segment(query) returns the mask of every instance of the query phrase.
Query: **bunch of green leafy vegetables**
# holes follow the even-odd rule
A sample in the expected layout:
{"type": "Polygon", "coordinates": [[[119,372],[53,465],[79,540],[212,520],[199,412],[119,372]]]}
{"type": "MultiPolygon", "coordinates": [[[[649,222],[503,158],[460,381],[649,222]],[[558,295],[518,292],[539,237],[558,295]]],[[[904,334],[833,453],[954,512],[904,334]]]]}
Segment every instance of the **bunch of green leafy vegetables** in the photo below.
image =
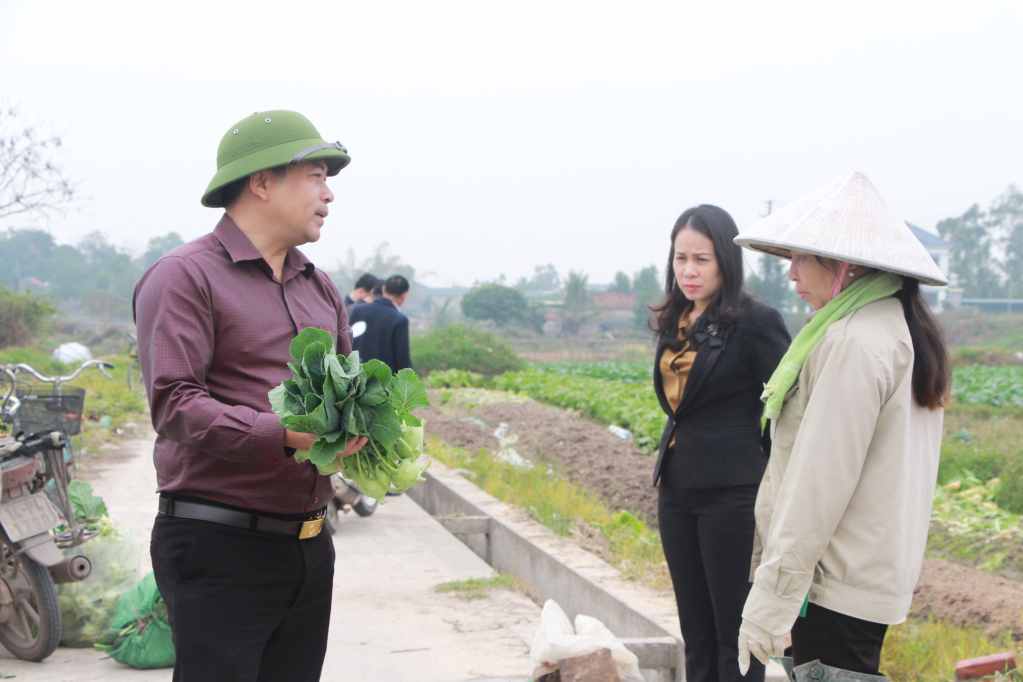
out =
{"type": "Polygon", "coordinates": [[[64,550],[65,557],[83,554],[92,561],[92,572],[88,578],[82,581],[56,585],[62,620],[61,645],[69,647],[90,647],[110,628],[118,601],[139,579],[142,544],[131,530],[117,524],[110,518],[104,501],[94,494],[92,487],[84,481],[74,480],[69,484],[68,491],[76,521],[99,534],[80,546],[64,550]]]}
{"type": "Polygon", "coordinates": [[[423,444],[423,423],[411,413],[415,408],[429,406],[424,385],[412,369],[403,369],[393,376],[387,364],[375,359],[362,364],[356,351],[347,358],[336,354],[333,337],[328,331],[307,327],[297,335],[289,349],[293,362],[287,364],[294,376],[269,392],[270,405],[285,429],[319,436],[308,451],[295,453],[296,461],[310,460],[324,476],[339,472],[346,478],[353,480],[362,493],[381,500],[388,490],[404,491],[423,478],[418,460],[423,444]],[[339,459],[349,439],[366,436],[369,442],[359,453],[339,459]]]}

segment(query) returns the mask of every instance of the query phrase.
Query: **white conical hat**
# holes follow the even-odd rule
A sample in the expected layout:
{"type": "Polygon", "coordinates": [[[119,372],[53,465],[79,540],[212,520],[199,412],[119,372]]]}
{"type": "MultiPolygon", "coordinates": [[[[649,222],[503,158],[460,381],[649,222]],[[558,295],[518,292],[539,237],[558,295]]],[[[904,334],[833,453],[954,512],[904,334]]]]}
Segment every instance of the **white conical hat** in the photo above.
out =
{"type": "Polygon", "coordinates": [[[789,259],[793,250],[888,271],[918,279],[924,284],[943,286],[949,282],[926,249],[896,212],[885,202],[870,181],[860,171],[855,171],[789,204],[759,221],[734,239],[735,243],[750,249],[789,259]]]}

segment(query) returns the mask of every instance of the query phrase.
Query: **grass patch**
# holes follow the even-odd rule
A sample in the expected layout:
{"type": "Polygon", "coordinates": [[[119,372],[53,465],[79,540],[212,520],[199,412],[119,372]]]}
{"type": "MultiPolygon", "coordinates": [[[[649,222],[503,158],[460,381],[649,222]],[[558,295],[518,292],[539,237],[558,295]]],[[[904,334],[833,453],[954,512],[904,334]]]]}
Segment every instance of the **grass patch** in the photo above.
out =
{"type": "Polygon", "coordinates": [[[1002,483],[994,500],[1000,506],[1015,513],[1023,513],[1023,455],[1020,444],[1020,435],[1023,431],[1023,408],[999,408],[988,405],[971,405],[956,401],[946,411],[939,474],[939,484],[944,485],[970,474],[983,482],[1001,477],[1002,483]]]}
{"type": "Polygon", "coordinates": [[[956,626],[940,620],[911,621],[888,629],[881,657],[880,672],[894,682],[948,682],[953,679],[955,666],[958,661],[1000,652],[1014,651],[1015,647],[1009,631],[996,638],[986,638],[981,629],[956,626]]]}
{"type": "Polygon", "coordinates": [[[483,599],[489,597],[489,593],[495,589],[504,589],[521,592],[533,598],[533,590],[526,582],[517,576],[510,574],[502,574],[488,578],[446,582],[436,587],[435,591],[439,593],[451,593],[465,600],[483,599]]]}
{"type": "Polygon", "coordinates": [[[505,502],[524,508],[536,520],[561,536],[575,535],[577,525],[595,528],[606,540],[606,559],[618,568],[626,578],[640,581],[655,589],[668,589],[671,585],[658,533],[647,529],[645,523],[627,511],[613,511],[599,497],[560,477],[542,463],[531,469],[522,469],[503,462],[484,449],[474,454],[447,444],[435,438],[430,439],[428,453],[446,466],[470,472],[472,481],[484,491],[505,502]]]}

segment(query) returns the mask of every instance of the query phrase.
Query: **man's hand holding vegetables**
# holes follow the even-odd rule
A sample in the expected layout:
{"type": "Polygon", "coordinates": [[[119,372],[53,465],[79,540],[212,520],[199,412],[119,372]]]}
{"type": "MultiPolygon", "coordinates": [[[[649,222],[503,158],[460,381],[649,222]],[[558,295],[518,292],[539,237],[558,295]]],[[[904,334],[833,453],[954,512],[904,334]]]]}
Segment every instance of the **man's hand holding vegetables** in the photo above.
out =
{"type": "MultiPolygon", "coordinates": [[[[285,430],[284,445],[287,448],[291,448],[297,450],[309,450],[318,437],[316,434],[311,434],[285,430]]],[[[342,453],[338,454],[338,459],[355,454],[361,450],[368,442],[368,438],[363,436],[352,438],[346,441],[346,446],[342,453]]]]}
{"type": "MultiPolygon", "coordinates": [[[[157,437],[154,453],[160,501],[150,546],[157,583],[167,606],[177,654],[174,678],[177,682],[240,680],[318,681],[325,653],[333,584],[334,550],[331,536],[319,532],[323,510],[334,494],[329,478],[295,452],[310,448],[318,436],[285,428],[272,410],[268,393],[289,377],[290,348],[297,334],[307,328],[319,329],[340,357],[350,355],[352,335],[342,297],[327,275],[316,268],[296,247],[318,239],[334,197],[326,181],[350,162],[343,145],[325,142],[307,119],[293,111],[257,112],[233,125],[222,138],[217,159],[218,170],[202,198],[203,205],[227,210],[212,233],[170,252],[146,272],[136,288],[134,308],[142,364],[157,437]]],[[[337,443],[331,457],[352,456],[368,443],[363,436],[337,443]]]]}

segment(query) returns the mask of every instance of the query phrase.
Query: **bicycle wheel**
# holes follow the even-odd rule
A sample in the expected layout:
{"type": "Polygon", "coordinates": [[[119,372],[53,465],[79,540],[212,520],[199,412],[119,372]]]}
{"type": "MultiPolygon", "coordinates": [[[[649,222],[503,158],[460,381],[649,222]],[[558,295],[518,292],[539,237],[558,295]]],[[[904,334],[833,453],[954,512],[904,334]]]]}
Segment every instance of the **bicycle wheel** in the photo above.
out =
{"type": "Polygon", "coordinates": [[[61,635],[61,613],[54,585],[48,570],[24,554],[0,564],[0,643],[19,659],[34,661],[41,661],[53,653],[59,643],[61,635]]]}
{"type": "Polygon", "coordinates": [[[138,358],[135,358],[128,367],[127,374],[127,384],[130,390],[137,392],[145,392],[145,386],[138,358]]]}

